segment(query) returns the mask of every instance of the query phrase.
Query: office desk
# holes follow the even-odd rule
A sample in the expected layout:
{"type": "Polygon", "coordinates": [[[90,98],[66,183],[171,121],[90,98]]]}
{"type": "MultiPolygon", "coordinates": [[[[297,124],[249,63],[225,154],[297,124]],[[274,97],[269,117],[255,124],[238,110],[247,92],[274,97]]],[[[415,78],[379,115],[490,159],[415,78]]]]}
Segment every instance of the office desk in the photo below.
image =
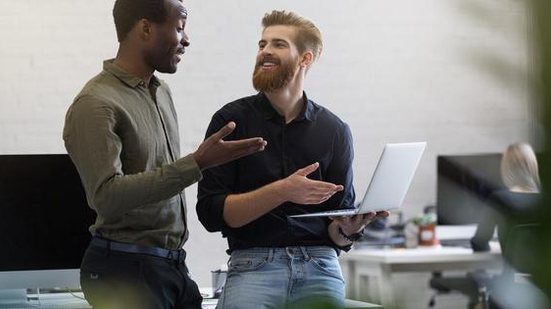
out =
{"type": "Polygon", "coordinates": [[[367,287],[369,278],[375,278],[377,287],[377,297],[368,301],[375,301],[382,304],[385,308],[394,306],[394,295],[391,279],[393,272],[426,272],[454,270],[459,271],[466,271],[478,269],[499,269],[502,264],[499,244],[491,243],[491,252],[473,252],[472,249],[459,247],[420,247],[413,249],[354,249],[348,252],[343,252],[339,259],[342,268],[347,275],[347,297],[353,299],[362,299],[361,295],[362,287],[367,287]]]}
{"type": "MultiPolygon", "coordinates": [[[[26,309],[31,308],[54,309],[93,309],[84,298],[83,292],[76,292],[74,293],[46,293],[40,294],[40,301],[37,295],[29,295],[30,300],[23,302],[11,302],[0,299],[0,309],[26,309]]],[[[204,299],[202,306],[203,309],[213,309],[216,307],[217,299],[204,299]]]]}
{"type": "Polygon", "coordinates": [[[29,300],[25,302],[16,301],[11,303],[4,300],[0,300],[0,308],[13,309],[35,308],[54,309],[90,309],[92,308],[84,299],[82,292],[76,292],[74,293],[44,293],[39,296],[35,294],[29,295],[28,294],[29,300]]]}

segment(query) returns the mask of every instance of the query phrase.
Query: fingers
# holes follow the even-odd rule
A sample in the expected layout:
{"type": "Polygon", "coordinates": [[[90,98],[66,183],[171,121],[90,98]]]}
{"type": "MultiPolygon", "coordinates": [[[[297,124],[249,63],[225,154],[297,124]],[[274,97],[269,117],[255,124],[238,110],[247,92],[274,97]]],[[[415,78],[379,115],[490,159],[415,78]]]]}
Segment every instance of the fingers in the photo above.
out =
{"type": "Polygon", "coordinates": [[[299,177],[304,180],[296,181],[291,186],[298,189],[294,194],[298,198],[292,201],[302,204],[319,204],[324,202],[331,198],[334,194],[338,192],[343,190],[343,186],[321,181],[312,180],[295,175],[289,177],[299,177]]]}
{"type": "Polygon", "coordinates": [[[329,182],[308,179],[308,184],[311,188],[312,191],[323,192],[328,191],[332,191],[335,193],[343,190],[345,188],[341,185],[337,185],[329,182]]]}
{"type": "Polygon", "coordinates": [[[210,136],[209,139],[210,140],[214,141],[212,142],[217,142],[222,139],[228,135],[234,130],[236,126],[235,122],[231,121],[223,127],[218,131],[210,136]]]}
{"type": "Polygon", "coordinates": [[[346,225],[365,225],[372,221],[375,217],[378,217],[378,213],[372,212],[368,212],[368,213],[349,216],[347,216],[331,217],[332,220],[339,222],[339,224],[346,225]]]}
{"type": "Polygon", "coordinates": [[[324,202],[330,198],[336,193],[343,190],[343,185],[336,185],[331,183],[320,181],[309,180],[309,198],[320,201],[318,203],[324,202]]]}
{"type": "Polygon", "coordinates": [[[225,141],[224,144],[229,148],[231,148],[237,151],[241,150],[256,149],[263,149],[267,145],[267,141],[260,137],[254,137],[256,138],[252,138],[230,141],[225,141]]]}
{"type": "Polygon", "coordinates": [[[371,212],[361,215],[359,215],[357,216],[359,220],[367,220],[369,221],[373,219],[377,216],[377,213],[375,212],[371,212]]]}
{"type": "Polygon", "coordinates": [[[247,156],[254,153],[259,152],[264,150],[267,144],[268,143],[261,138],[249,138],[251,139],[226,142],[224,142],[224,148],[228,149],[229,153],[228,155],[232,160],[247,156]]]}
{"type": "Polygon", "coordinates": [[[368,224],[376,217],[378,213],[374,212],[370,212],[368,213],[355,215],[353,216],[349,216],[331,217],[332,220],[337,222],[337,223],[347,234],[356,233],[362,231],[365,227],[368,224]]]}
{"type": "Polygon", "coordinates": [[[305,204],[319,204],[324,202],[331,198],[336,192],[337,191],[327,191],[323,192],[317,193],[312,193],[306,197],[305,196],[304,203],[305,204]]]}
{"type": "Polygon", "coordinates": [[[245,139],[225,142],[223,139],[234,130],[236,126],[235,122],[231,121],[221,129],[209,137],[202,143],[194,154],[195,159],[200,168],[204,169],[223,164],[236,159],[264,150],[267,144],[267,143],[263,138],[259,137],[245,139]]]}
{"type": "Polygon", "coordinates": [[[314,163],[309,165],[303,168],[296,171],[295,174],[301,175],[302,176],[306,176],[310,174],[316,170],[319,166],[319,163],[317,162],[314,163]]]}
{"type": "MultiPolygon", "coordinates": [[[[301,188],[303,197],[301,202],[304,204],[319,204],[324,202],[331,198],[334,194],[345,189],[342,185],[336,185],[332,183],[321,181],[308,179],[303,176],[299,176],[295,175],[290,177],[299,177],[300,181],[294,184],[301,188]]],[[[306,168],[312,167],[311,165],[306,168]]]]}

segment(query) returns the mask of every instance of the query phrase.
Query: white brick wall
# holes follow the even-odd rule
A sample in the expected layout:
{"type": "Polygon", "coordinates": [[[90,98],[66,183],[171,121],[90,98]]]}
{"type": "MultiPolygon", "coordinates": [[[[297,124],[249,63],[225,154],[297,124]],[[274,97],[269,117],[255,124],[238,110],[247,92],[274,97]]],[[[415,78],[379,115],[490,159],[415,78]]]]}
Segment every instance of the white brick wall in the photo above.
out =
{"type": "MultiPolygon", "coordinates": [[[[307,90],[310,97],[328,107],[350,124],[355,140],[356,159],[354,164],[358,196],[362,196],[383,144],[390,141],[428,140],[429,146],[406,202],[406,215],[411,216],[435,201],[435,158],[437,154],[500,151],[510,142],[518,140],[533,141],[537,133],[530,112],[526,73],[530,63],[526,38],[525,13],[518,1],[402,0],[383,1],[365,0],[328,1],[324,0],[280,1],[221,0],[217,1],[186,1],[190,12],[187,29],[192,42],[176,74],[163,77],[172,87],[180,119],[183,153],[193,151],[202,138],[211,116],[223,103],[251,93],[250,77],[263,14],[272,9],[290,9],[310,17],[322,30],[325,40],[324,54],[308,75],[307,90]],[[490,65],[499,62],[505,63],[504,67],[490,65]]],[[[101,69],[101,60],[115,56],[117,44],[111,13],[114,0],[0,0],[0,27],[4,30],[0,45],[0,153],[55,153],[64,151],[61,134],[65,110],[84,83],[101,69]]],[[[200,285],[209,284],[209,271],[225,261],[225,243],[218,235],[205,232],[197,221],[194,209],[196,185],[188,190],[192,236],[188,245],[190,265],[200,285]]]]}

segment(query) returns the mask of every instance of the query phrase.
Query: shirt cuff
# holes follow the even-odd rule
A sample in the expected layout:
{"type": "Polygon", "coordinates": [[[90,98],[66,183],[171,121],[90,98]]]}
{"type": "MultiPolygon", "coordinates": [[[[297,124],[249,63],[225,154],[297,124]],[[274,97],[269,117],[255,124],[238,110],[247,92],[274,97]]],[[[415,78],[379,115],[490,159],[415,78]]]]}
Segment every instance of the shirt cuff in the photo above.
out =
{"type": "Polygon", "coordinates": [[[179,172],[180,177],[186,187],[192,184],[201,180],[203,176],[201,171],[197,163],[194,158],[193,153],[186,156],[175,161],[173,166],[177,168],[179,172]]]}

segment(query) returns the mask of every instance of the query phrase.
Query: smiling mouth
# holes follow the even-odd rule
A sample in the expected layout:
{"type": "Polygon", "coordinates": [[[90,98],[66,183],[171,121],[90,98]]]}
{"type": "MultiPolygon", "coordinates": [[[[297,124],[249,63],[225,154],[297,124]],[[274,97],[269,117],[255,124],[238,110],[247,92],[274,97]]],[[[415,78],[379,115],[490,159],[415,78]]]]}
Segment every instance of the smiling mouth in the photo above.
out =
{"type": "Polygon", "coordinates": [[[265,62],[261,64],[260,67],[264,69],[268,69],[266,70],[272,69],[278,66],[278,64],[271,62],[265,62]]]}
{"type": "Polygon", "coordinates": [[[264,70],[272,70],[278,67],[280,63],[279,62],[278,60],[274,59],[264,59],[260,61],[259,61],[257,65],[260,68],[264,70]]]}
{"type": "Polygon", "coordinates": [[[180,61],[182,57],[185,52],[184,49],[179,49],[175,52],[174,57],[179,61],[180,61]]]}

